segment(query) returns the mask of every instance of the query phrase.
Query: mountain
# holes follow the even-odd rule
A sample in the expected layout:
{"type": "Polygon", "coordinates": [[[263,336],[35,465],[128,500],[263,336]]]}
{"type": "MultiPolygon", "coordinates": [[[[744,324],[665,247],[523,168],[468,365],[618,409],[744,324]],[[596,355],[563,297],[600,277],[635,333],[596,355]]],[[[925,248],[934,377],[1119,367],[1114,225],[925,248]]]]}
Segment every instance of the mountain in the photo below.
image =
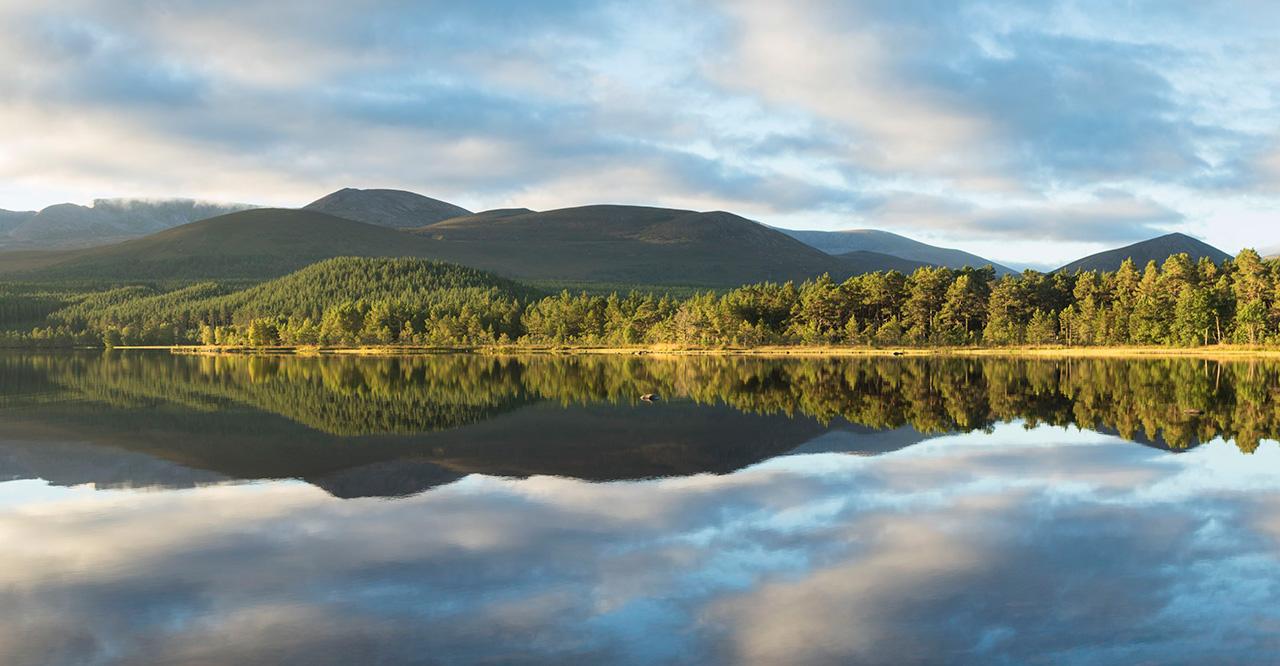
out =
{"type": "Polygon", "coordinates": [[[279,276],[320,260],[340,256],[431,258],[487,270],[509,278],[579,282],[724,287],[765,280],[800,280],[826,273],[839,278],[902,261],[872,253],[846,258],[830,256],[767,227],[732,214],[623,206],[591,206],[544,212],[509,210],[458,217],[406,232],[308,210],[256,209],[215,217],[110,246],[68,251],[11,253],[0,256],[0,274],[26,279],[141,280],[261,279],[279,276]]]}
{"type": "Polygon", "coordinates": [[[3,244],[3,238],[14,229],[21,225],[31,218],[38,214],[36,211],[12,211],[0,209],[0,244],[3,244]]]}
{"type": "Polygon", "coordinates": [[[820,250],[835,255],[842,255],[856,251],[867,251],[890,255],[927,265],[940,266],[959,269],[968,266],[979,268],[991,264],[996,270],[997,275],[1016,273],[1012,269],[976,255],[959,250],[934,246],[886,231],[871,229],[859,229],[836,231],[778,229],[778,230],[820,250]]]}
{"type": "Polygon", "coordinates": [[[862,250],[858,250],[835,255],[848,265],[860,267],[858,272],[879,272],[896,271],[906,274],[910,274],[919,268],[933,265],[928,263],[906,259],[892,255],[862,250]]]}
{"type": "Polygon", "coordinates": [[[307,205],[303,208],[361,222],[396,228],[410,228],[423,226],[454,217],[470,215],[470,211],[455,205],[406,191],[386,189],[365,189],[343,188],[307,205]]]}
{"type": "Polygon", "coordinates": [[[870,270],[858,261],[867,257],[840,258],[828,255],[771,228],[730,213],[615,205],[593,205],[540,212],[507,209],[454,218],[414,230],[416,234],[438,243],[440,256],[450,261],[530,279],[623,283],[728,286],[766,280],[801,280],[824,273],[840,278],[870,270]]]}
{"type": "Polygon", "coordinates": [[[246,204],[218,204],[185,199],[141,200],[137,199],[96,199],[91,207],[68,203],[52,205],[37,212],[0,211],[0,249],[36,249],[90,247],[142,236],[194,221],[254,207],[246,204]]]}
{"type": "Polygon", "coordinates": [[[1172,233],[1127,246],[1094,254],[1072,262],[1061,267],[1057,271],[1072,273],[1079,271],[1113,271],[1119,268],[1126,258],[1131,258],[1140,271],[1151,260],[1161,265],[1172,254],[1187,253],[1194,262],[1203,257],[1207,257],[1218,264],[1232,256],[1210,245],[1182,233],[1172,233]]]}
{"type": "Polygon", "coordinates": [[[79,250],[36,253],[15,253],[0,258],[0,272],[36,279],[81,279],[108,280],[268,278],[283,275],[312,263],[337,256],[430,256],[430,243],[400,231],[310,211],[268,208],[242,211],[195,222],[136,239],[112,245],[79,250]]]}

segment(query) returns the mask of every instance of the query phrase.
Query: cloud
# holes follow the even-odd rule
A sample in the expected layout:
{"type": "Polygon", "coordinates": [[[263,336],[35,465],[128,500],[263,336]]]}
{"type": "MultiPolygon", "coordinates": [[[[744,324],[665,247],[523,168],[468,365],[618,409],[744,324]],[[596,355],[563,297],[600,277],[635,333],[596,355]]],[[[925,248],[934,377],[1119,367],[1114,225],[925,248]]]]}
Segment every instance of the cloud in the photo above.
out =
{"type": "MultiPolygon", "coordinates": [[[[620,200],[682,207],[725,208],[784,227],[873,215],[882,200],[941,197],[962,203],[951,227],[1006,234],[1015,240],[1055,239],[1077,222],[1098,241],[1136,238],[1160,227],[1204,222],[1197,202],[1255,196],[1263,207],[1276,203],[1274,159],[1255,152],[1279,131],[1275,46],[1261,5],[1243,13],[1217,6],[1061,1],[1030,6],[1004,2],[729,2],[713,4],[668,0],[639,7],[624,2],[336,2],[123,3],[76,0],[56,4],[0,4],[0,56],[11,65],[0,72],[0,173],[12,208],[40,208],[57,191],[82,201],[103,196],[187,196],[297,206],[341,185],[405,187],[477,208],[514,204],[545,208],[620,200]],[[1109,202],[1094,220],[1086,204],[1100,190],[1118,190],[1134,201],[1157,202],[1148,213],[1109,202]],[[1222,28],[1209,35],[1197,27],[1212,15],[1222,28]]],[[[897,230],[932,232],[942,223],[932,214],[927,224],[897,230]]]]}
{"type": "Polygon", "coordinates": [[[1135,197],[1123,192],[1102,190],[1083,200],[1071,201],[1044,201],[997,206],[986,206],[940,196],[898,192],[886,194],[878,202],[861,213],[864,224],[889,229],[919,229],[941,232],[948,237],[980,240],[1017,238],[1030,240],[1111,243],[1136,241],[1167,233],[1184,220],[1180,213],[1149,199],[1135,197]]]}

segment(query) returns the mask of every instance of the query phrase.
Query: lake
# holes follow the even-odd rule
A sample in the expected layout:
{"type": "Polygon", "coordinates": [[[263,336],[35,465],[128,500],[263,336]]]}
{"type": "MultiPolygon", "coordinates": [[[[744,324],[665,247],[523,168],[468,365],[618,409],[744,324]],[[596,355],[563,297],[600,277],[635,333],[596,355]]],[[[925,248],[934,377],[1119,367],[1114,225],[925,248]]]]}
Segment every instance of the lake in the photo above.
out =
{"type": "Polygon", "coordinates": [[[943,358],[789,359],[631,356],[501,357],[467,355],[396,358],[170,355],[159,351],[102,354],[0,353],[0,664],[507,663],[731,664],[918,663],[1275,663],[1280,648],[1280,363],[1265,361],[943,358]]]}

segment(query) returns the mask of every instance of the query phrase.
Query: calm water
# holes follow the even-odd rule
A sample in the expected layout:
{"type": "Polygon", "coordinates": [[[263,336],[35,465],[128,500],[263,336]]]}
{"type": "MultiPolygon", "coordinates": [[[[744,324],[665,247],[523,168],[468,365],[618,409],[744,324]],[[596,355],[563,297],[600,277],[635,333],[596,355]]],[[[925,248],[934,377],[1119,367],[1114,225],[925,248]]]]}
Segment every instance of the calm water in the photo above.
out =
{"type": "Polygon", "coordinates": [[[1280,660],[1280,383],[1280,363],[1191,361],[825,360],[438,357],[407,359],[197,357],[120,353],[109,355],[0,355],[0,664],[505,663],[1274,663],[1280,660]]]}

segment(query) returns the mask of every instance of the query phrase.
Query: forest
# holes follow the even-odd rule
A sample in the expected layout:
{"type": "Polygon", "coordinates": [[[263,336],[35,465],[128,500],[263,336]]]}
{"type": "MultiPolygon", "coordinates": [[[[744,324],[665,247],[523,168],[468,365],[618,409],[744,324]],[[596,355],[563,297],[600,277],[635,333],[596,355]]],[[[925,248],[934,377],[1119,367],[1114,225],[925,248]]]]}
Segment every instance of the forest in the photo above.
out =
{"type": "Polygon", "coordinates": [[[108,290],[81,292],[49,286],[0,285],[0,347],[39,347],[163,345],[280,346],[611,346],[750,347],[770,345],[869,346],[1193,346],[1223,344],[1262,345],[1280,343],[1280,263],[1246,250],[1220,264],[1179,255],[1139,268],[1127,260],[1116,272],[1042,273],[1030,271],[997,279],[991,269],[920,268],[908,275],[894,271],[863,274],[838,282],[825,275],[802,283],[761,283],[678,296],[640,288],[624,293],[561,292],[553,295],[476,269],[421,259],[340,258],[323,261],[281,278],[244,288],[209,281],[166,289],[153,285],[118,285],[108,290]]]}

